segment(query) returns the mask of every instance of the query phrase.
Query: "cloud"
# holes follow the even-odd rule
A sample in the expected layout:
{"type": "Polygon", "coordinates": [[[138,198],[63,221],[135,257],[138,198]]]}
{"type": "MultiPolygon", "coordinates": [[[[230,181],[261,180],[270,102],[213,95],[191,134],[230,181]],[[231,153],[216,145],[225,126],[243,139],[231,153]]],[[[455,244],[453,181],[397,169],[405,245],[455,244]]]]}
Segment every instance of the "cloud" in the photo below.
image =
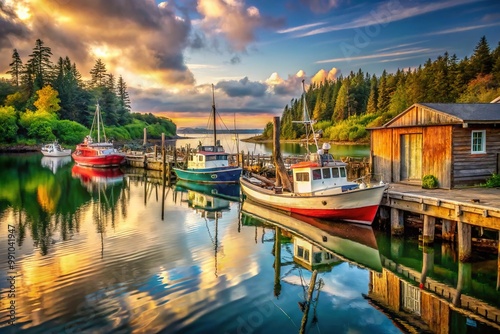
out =
{"type": "Polygon", "coordinates": [[[311,10],[312,12],[317,13],[326,13],[330,11],[333,8],[337,6],[339,1],[337,0],[301,0],[301,2],[308,6],[311,10]]]}
{"type": "Polygon", "coordinates": [[[337,78],[341,71],[334,67],[328,72],[326,70],[322,69],[315,74],[311,79],[311,83],[313,83],[317,84],[325,81],[326,80],[333,81],[337,78]]]}
{"type": "Polygon", "coordinates": [[[375,59],[380,58],[399,57],[405,55],[415,55],[419,54],[419,55],[431,53],[436,53],[441,50],[437,50],[429,48],[423,48],[417,49],[413,48],[404,50],[389,52],[375,53],[368,55],[348,57],[335,58],[323,60],[316,61],[315,63],[319,64],[323,63],[342,62],[348,62],[354,60],[358,60],[375,59]]]}
{"type": "Polygon", "coordinates": [[[267,87],[266,85],[258,82],[252,82],[247,78],[249,77],[245,77],[238,81],[234,80],[226,81],[222,81],[217,83],[216,88],[224,91],[228,96],[233,97],[245,97],[249,96],[254,97],[261,97],[265,94],[267,87]]]}
{"type": "MultiPolygon", "coordinates": [[[[45,45],[51,47],[54,57],[67,56],[75,63],[82,74],[87,77],[97,58],[101,58],[106,65],[109,72],[119,76],[123,70],[125,80],[129,81],[139,77],[144,84],[159,86],[170,84],[183,85],[194,85],[194,77],[185,64],[183,53],[186,47],[194,44],[189,42],[191,24],[188,17],[181,17],[182,13],[174,6],[164,2],[157,5],[154,0],[134,1],[109,0],[105,1],[96,0],[80,1],[18,0],[6,0],[7,5],[14,10],[24,9],[23,26],[30,32],[17,36],[16,44],[28,51],[27,42],[33,47],[36,38],[42,39],[45,45]]],[[[5,27],[4,23],[0,27],[5,27]]]]}
{"type": "Polygon", "coordinates": [[[280,77],[277,73],[273,73],[266,81],[269,86],[268,90],[272,92],[273,94],[291,97],[301,94],[302,90],[302,80],[307,80],[306,74],[303,70],[299,70],[295,75],[288,75],[288,78],[285,80],[280,77]]]}
{"type": "Polygon", "coordinates": [[[12,48],[12,44],[10,38],[25,38],[28,34],[28,30],[19,18],[14,9],[10,6],[8,6],[2,2],[0,2],[0,50],[7,48],[12,48]]]}
{"type": "Polygon", "coordinates": [[[275,28],[283,25],[284,20],[279,18],[270,18],[261,16],[259,9],[253,6],[246,7],[243,0],[199,0],[197,8],[198,12],[203,16],[200,25],[207,35],[221,35],[226,38],[231,48],[237,51],[245,51],[248,44],[256,40],[255,34],[255,30],[259,28],[275,28]]]}

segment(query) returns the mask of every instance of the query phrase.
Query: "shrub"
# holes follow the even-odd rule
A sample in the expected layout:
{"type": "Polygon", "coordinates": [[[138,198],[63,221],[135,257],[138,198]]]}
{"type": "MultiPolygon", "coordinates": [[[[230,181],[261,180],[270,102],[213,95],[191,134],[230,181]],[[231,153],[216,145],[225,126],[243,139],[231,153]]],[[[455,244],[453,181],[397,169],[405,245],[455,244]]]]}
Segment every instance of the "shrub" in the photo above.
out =
{"type": "Polygon", "coordinates": [[[126,140],[130,140],[131,138],[130,134],[125,127],[112,127],[106,128],[106,136],[108,140],[119,140],[121,141],[126,140]]]}
{"type": "Polygon", "coordinates": [[[36,139],[39,142],[43,142],[54,141],[56,138],[52,131],[52,123],[46,120],[38,119],[40,120],[36,120],[29,125],[27,133],[29,137],[36,139]]]}
{"type": "Polygon", "coordinates": [[[438,188],[438,182],[437,178],[433,175],[425,175],[422,180],[422,188],[427,189],[431,189],[438,188]]]}
{"type": "Polygon", "coordinates": [[[500,187],[500,174],[493,174],[486,182],[485,184],[481,184],[481,186],[491,188],[500,187]]]}
{"type": "Polygon", "coordinates": [[[14,107],[0,107],[0,137],[2,142],[15,142],[17,136],[18,126],[16,120],[16,113],[14,107]]]}
{"type": "Polygon", "coordinates": [[[61,120],[53,122],[54,126],[53,130],[58,140],[62,143],[73,145],[81,143],[85,136],[88,135],[89,131],[86,127],[76,122],[68,120],[61,120]]]}

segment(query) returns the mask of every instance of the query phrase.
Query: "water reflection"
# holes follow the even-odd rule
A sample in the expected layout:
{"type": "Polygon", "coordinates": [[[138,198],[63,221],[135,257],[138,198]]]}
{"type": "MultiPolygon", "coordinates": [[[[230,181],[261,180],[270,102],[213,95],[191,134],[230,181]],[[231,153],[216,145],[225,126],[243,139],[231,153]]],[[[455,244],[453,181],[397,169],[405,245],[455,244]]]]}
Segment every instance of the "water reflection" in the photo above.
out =
{"type": "Polygon", "coordinates": [[[53,173],[54,174],[56,174],[58,169],[65,165],[72,162],[72,160],[71,156],[55,157],[44,156],[41,160],[41,165],[46,168],[50,169],[53,173]]]}
{"type": "Polygon", "coordinates": [[[81,170],[70,163],[58,167],[55,173],[41,165],[41,155],[17,155],[13,157],[0,156],[0,292],[0,333],[107,333],[116,332],[139,333],[268,333],[299,333],[305,309],[304,301],[310,300],[310,318],[306,325],[307,332],[367,332],[380,333],[421,332],[426,330],[459,333],[497,330],[500,317],[496,284],[498,265],[496,258],[466,264],[456,263],[456,252],[452,247],[438,244],[430,248],[420,249],[417,241],[394,238],[372,229],[338,228],[347,225],[331,224],[269,211],[261,207],[239,202],[239,189],[208,188],[179,183],[169,187],[159,175],[141,170],[81,170]],[[16,228],[16,284],[16,328],[7,323],[8,296],[6,230],[9,224],[16,228]],[[307,296],[314,269],[318,273],[312,297],[307,296]]]}

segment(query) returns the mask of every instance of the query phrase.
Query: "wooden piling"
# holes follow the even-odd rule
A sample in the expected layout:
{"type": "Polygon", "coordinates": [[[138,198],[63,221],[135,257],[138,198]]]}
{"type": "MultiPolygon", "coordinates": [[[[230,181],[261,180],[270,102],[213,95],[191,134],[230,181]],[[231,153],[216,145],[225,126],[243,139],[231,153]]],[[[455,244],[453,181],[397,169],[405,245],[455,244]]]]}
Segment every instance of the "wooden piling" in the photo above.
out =
{"type": "Polygon", "coordinates": [[[454,221],[446,219],[442,219],[442,239],[445,240],[450,241],[454,241],[455,239],[455,232],[456,224],[454,221]]]}
{"type": "Polygon", "coordinates": [[[305,306],[304,313],[302,318],[301,327],[299,332],[300,334],[304,334],[308,318],[308,314],[312,297],[312,296],[316,282],[317,270],[314,270],[310,281],[308,290],[307,299],[305,302],[305,306]]]}
{"type": "Polygon", "coordinates": [[[274,254],[275,258],[274,267],[275,274],[274,279],[274,295],[275,297],[279,297],[281,290],[281,230],[279,227],[275,227],[275,237],[274,254]]]}
{"type": "Polygon", "coordinates": [[[403,212],[398,209],[392,208],[391,209],[391,234],[394,235],[402,235],[404,232],[404,219],[403,212]]]}
{"type": "Polygon", "coordinates": [[[463,222],[459,221],[457,230],[458,234],[458,246],[459,248],[458,253],[459,257],[459,261],[466,262],[470,260],[472,253],[472,244],[471,225],[463,222]]]}
{"type": "Polygon", "coordinates": [[[275,165],[276,175],[276,187],[280,187],[283,186],[283,188],[292,191],[293,187],[288,177],[288,173],[287,172],[281,155],[280,144],[279,138],[280,138],[280,117],[274,117],[273,120],[273,157],[275,165]]]}
{"type": "Polygon", "coordinates": [[[143,133],[143,146],[145,147],[147,144],[147,128],[144,128],[143,133]]]}
{"type": "Polygon", "coordinates": [[[435,222],[436,218],[428,215],[424,215],[423,228],[423,232],[422,243],[425,245],[429,245],[433,243],[434,242],[435,232],[435,222]]]}
{"type": "Polygon", "coordinates": [[[161,136],[161,144],[162,150],[164,146],[165,148],[165,133],[162,133],[161,136]]]}

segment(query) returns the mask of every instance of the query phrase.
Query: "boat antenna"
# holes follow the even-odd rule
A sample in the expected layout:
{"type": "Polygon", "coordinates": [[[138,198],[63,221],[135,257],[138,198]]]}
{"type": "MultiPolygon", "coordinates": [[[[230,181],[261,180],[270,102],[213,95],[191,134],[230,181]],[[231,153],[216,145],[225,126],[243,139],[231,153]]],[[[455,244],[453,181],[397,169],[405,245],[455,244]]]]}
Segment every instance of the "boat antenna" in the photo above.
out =
{"type": "Polygon", "coordinates": [[[215,101],[214,90],[214,86],[212,83],[212,91],[213,99],[212,108],[213,126],[214,145],[214,149],[217,145],[217,140],[216,121],[216,112],[215,101]]]}
{"type": "Polygon", "coordinates": [[[307,108],[306,99],[305,80],[302,80],[302,84],[303,92],[302,96],[303,112],[303,117],[302,121],[292,121],[292,123],[303,123],[305,127],[306,133],[306,146],[307,154],[310,154],[309,147],[309,134],[310,136],[309,127],[313,136],[314,142],[317,150],[319,149],[316,136],[313,125],[314,123],[315,122],[310,119],[309,113],[307,108]]]}

